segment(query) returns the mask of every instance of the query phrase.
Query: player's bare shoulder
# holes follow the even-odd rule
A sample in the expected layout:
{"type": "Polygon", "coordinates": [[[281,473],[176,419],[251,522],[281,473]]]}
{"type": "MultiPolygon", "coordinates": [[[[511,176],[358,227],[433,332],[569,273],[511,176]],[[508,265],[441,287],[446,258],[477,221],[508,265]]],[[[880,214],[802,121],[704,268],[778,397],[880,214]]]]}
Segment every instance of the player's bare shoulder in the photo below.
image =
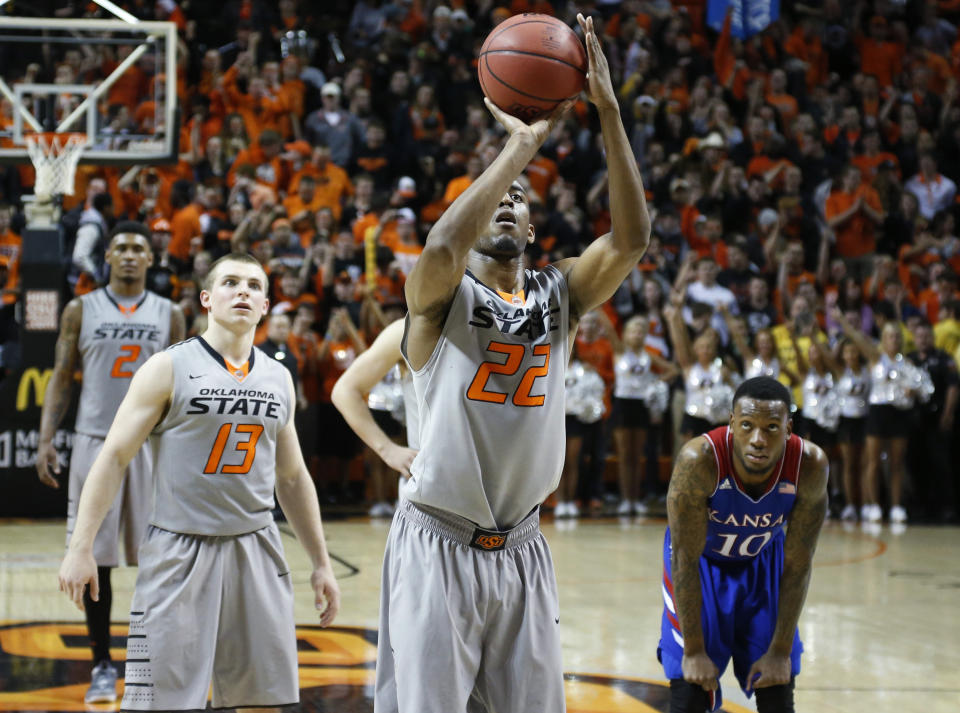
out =
{"type": "Polygon", "coordinates": [[[136,389],[137,397],[152,400],[161,399],[166,402],[172,393],[174,382],[174,372],[173,359],[168,350],[163,350],[152,355],[136,372],[131,383],[130,390],[136,389]]]}
{"type": "Polygon", "coordinates": [[[83,312],[83,300],[79,297],[75,297],[69,301],[62,311],[60,322],[60,336],[75,337],[79,335],[82,324],[83,312]]]}
{"type": "Polygon", "coordinates": [[[668,492],[668,500],[688,499],[703,500],[709,497],[715,489],[718,475],[716,455],[712,445],[706,436],[697,436],[686,443],[679,452],[675,460],[668,492]]]}

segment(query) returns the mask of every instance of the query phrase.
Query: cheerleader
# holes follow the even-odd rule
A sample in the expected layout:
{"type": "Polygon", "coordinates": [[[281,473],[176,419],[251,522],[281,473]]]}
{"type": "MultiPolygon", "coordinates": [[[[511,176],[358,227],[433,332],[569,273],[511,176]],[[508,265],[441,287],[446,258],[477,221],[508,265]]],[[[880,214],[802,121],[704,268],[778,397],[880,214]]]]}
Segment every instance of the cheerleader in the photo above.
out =
{"type": "MultiPolygon", "coordinates": [[[[610,322],[606,320],[606,334],[614,348],[615,360],[614,364],[615,378],[613,405],[613,433],[617,456],[621,499],[617,515],[645,514],[647,507],[640,501],[641,461],[645,455],[656,463],[656,434],[669,400],[669,388],[667,383],[679,375],[679,369],[672,363],[659,356],[654,348],[647,348],[649,317],[642,309],[625,322],[622,341],[610,322]],[[646,450],[648,432],[653,432],[653,454],[646,450]]],[[[648,461],[648,474],[652,470],[648,461]]],[[[647,495],[653,494],[648,487],[647,495]]]]}
{"type": "Polygon", "coordinates": [[[680,426],[681,439],[685,441],[726,423],[729,419],[736,379],[732,371],[725,366],[719,356],[719,335],[711,328],[707,328],[691,342],[681,311],[677,303],[682,303],[682,295],[677,294],[672,299],[671,307],[665,314],[677,361],[683,373],[685,390],[684,414],[680,426]]]}
{"type": "MultiPolygon", "coordinates": [[[[848,338],[843,338],[839,345],[841,363],[834,373],[840,405],[840,416],[837,433],[842,462],[842,480],[846,503],[840,518],[845,521],[853,521],[857,519],[858,508],[863,509],[862,489],[863,471],[861,462],[866,430],[870,384],[870,369],[856,345],[848,338]]],[[[868,513],[864,508],[864,519],[868,513]]]]}
{"type": "Polygon", "coordinates": [[[789,335],[796,354],[800,371],[803,375],[802,386],[802,405],[796,429],[799,435],[817,444],[827,452],[833,449],[836,443],[836,431],[839,419],[839,403],[834,388],[834,376],[829,363],[832,357],[818,338],[818,328],[815,322],[806,326],[802,335],[810,338],[810,345],[805,355],[797,343],[797,335],[793,329],[789,329],[789,335]]]}
{"type": "Polygon", "coordinates": [[[573,357],[567,369],[565,383],[566,433],[566,452],[559,485],[557,490],[558,500],[554,513],[555,518],[578,517],[580,512],[576,499],[580,467],[580,458],[584,440],[588,441],[588,452],[595,453],[597,449],[592,447],[598,439],[602,441],[603,427],[602,419],[606,413],[605,396],[606,386],[604,380],[591,364],[578,358],[575,345],[573,357]]]}
{"type": "Polygon", "coordinates": [[[868,363],[871,377],[866,427],[867,476],[864,483],[861,516],[864,521],[873,523],[881,522],[883,515],[878,496],[878,490],[881,455],[884,450],[888,451],[891,481],[889,518],[892,523],[905,523],[908,515],[901,504],[907,442],[911,427],[910,414],[916,398],[925,395],[929,398],[929,378],[924,382],[923,373],[902,356],[902,333],[898,322],[890,321],[883,325],[879,347],[862,333],[855,329],[839,310],[834,310],[834,318],[868,363]]]}

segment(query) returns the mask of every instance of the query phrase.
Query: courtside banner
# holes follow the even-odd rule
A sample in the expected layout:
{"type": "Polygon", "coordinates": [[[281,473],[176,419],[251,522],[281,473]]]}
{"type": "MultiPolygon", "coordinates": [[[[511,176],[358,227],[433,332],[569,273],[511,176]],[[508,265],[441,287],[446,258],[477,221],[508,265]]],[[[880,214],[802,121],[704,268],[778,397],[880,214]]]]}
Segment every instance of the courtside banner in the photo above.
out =
{"type": "Polygon", "coordinates": [[[23,252],[21,260],[22,294],[20,308],[19,350],[17,358],[8,364],[9,371],[0,383],[0,517],[66,517],[67,477],[79,385],[74,386],[70,407],[52,442],[57,450],[61,469],[59,490],[42,485],[35,470],[41,413],[46,390],[51,378],[62,309],[71,296],[63,293],[64,273],[61,258],[64,252],[59,229],[27,229],[23,232],[23,252]]]}
{"type": "Polygon", "coordinates": [[[780,0],[709,0],[707,7],[707,24],[718,32],[722,31],[728,8],[732,10],[731,32],[732,36],[743,40],[761,32],[768,26],[779,19],[780,0]]]}

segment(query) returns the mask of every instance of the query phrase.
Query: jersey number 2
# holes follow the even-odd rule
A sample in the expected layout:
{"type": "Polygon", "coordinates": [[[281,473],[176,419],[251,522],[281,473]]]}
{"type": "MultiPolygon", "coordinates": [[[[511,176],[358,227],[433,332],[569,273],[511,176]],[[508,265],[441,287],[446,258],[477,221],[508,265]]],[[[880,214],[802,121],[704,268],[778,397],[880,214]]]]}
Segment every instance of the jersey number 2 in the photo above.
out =
{"type": "MultiPolygon", "coordinates": [[[[470,400],[504,404],[509,394],[503,392],[486,390],[486,387],[490,374],[514,375],[518,372],[526,350],[525,345],[490,341],[487,351],[506,355],[506,361],[502,363],[498,361],[486,361],[481,363],[467,391],[467,396],[470,400]]],[[[513,405],[528,407],[542,406],[545,399],[544,395],[530,395],[536,377],[546,376],[549,370],[550,356],[550,343],[533,346],[532,352],[534,356],[544,356],[544,363],[539,366],[530,366],[525,372],[512,398],[513,405]]]]}
{"type": "Polygon", "coordinates": [[[141,353],[141,345],[122,345],[119,350],[124,353],[115,360],[110,375],[113,378],[131,378],[133,375],[133,371],[128,371],[124,369],[124,365],[136,361],[141,353]]]}
{"type": "Polygon", "coordinates": [[[257,442],[263,431],[263,426],[256,424],[239,424],[225,423],[220,427],[205,467],[204,474],[248,474],[255,458],[257,442]],[[237,434],[248,434],[247,440],[237,442],[234,450],[245,453],[241,464],[226,464],[221,467],[224,450],[231,432],[235,425],[237,434]]]}

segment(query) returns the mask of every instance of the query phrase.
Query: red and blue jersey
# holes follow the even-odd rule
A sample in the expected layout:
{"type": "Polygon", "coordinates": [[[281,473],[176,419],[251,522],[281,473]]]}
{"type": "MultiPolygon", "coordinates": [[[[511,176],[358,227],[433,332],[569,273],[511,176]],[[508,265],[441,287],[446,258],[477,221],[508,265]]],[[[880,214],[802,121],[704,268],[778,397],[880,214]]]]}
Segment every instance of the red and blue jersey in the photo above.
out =
{"type": "MultiPolygon", "coordinates": [[[[734,672],[742,688],[749,697],[747,676],[752,665],[767,651],[776,628],[781,578],[784,566],[784,526],[795,503],[804,440],[793,434],[789,438],[784,452],[756,500],[748,494],[733,468],[733,438],[728,427],[721,427],[704,434],[713,448],[717,466],[717,485],[708,500],[709,516],[706,544],[697,566],[700,580],[702,630],[707,653],[722,674],[731,658],[734,662],[734,672]]],[[[671,532],[668,527],[664,539],[662,592],[664,603],[658,656],[668,679],[683,679],[682,665],[684,641],[674,599],[671,532]]],[[[791,650],[791,674],[798,675],[803,647],[796,630],[791,650]]],[[[709,711],[718,711],[723,703],[719,688],[711,694],[709,711]]]]}
{"type": "Polygon", "coordinates": [[[775,538],[783,536],[783,526],[793,508],[797,493],[799,470],[803,448],[803,439],[794,434],[789,437],[783,454],[773,470],[759,497],[755,499],[747,493],[733,466],[733,435],[726,425],[704,434],[713,448],[717,466],[716,488],[708,500],[709,516],[706,545],[702,555],[716,562],[743,561],[753,559],[775,538]]]}

